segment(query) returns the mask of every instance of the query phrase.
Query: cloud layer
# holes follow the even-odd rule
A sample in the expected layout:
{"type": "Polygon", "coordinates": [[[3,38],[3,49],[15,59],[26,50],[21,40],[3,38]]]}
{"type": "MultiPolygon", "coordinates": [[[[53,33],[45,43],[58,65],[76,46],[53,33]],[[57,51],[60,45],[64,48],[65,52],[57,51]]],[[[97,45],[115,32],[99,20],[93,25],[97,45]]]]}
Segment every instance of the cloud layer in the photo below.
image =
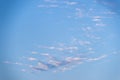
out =
{"type": "MultiPolygon", "coordinates": [[[[3,63],[9,64],[13,64],[22,66],[26,66],[28,68],[22,69],[20,70],[24,72],[25,72],[29,69],[33,71],[56,71],[58,70],[63,71],[71,69],[73,66],[78,65],[84,63],[96,61],[104,59],[108,56],[106,53],[102,53],[98,54],[100,52],[97,52],[96,47],[100,47],[101,48],[104,40],[102,36],[99,34],[103,34],[105,28],[108,27],[108,24],[104,22],[109,19],[113,18],[112,16],[116,13],[111,11],[110,11],[107,9],[103,10],[101,9],[98,11],[96,7],[98,7],[97,4],[96,0],[90,1],[89,0],[87,1],[91,3],[89,5],[85,4],[87,3],[86,1],[82,1],[56,0],[43,0],[44,4],[40,4],[39,3],[38,8],[42,9],[41,8],[45,9],[48,8],[53,8],[58,10],[60,9],[71,10],[71,12],[67,14],[66,18],[69,18],[74,20],[81,21],[81,26],[77,28],[79,29],[71,28],[75,30],[75,32],[80,31],[81,31],[82,34],[78,34],[80,35],[73,37],[75,36],[71,35],[72,39],[67,43],[56,41],[61,44],[45,45],[39,45],[38,50],[39,51],[31,51],[31,53],[26,56],[21,57],[24,62],[24,63],[15,61],[17,62],[6,61],[3,63]],[[83,24],[82,21],[86,20],[85,21],[83,24]],[[96,56],[93,56],[94,55],[96,56]]],[[[100,8],[102,8],[101,6],[100,8]]],[[[58,14],[57,12],[56,14],[58,14]]]]}

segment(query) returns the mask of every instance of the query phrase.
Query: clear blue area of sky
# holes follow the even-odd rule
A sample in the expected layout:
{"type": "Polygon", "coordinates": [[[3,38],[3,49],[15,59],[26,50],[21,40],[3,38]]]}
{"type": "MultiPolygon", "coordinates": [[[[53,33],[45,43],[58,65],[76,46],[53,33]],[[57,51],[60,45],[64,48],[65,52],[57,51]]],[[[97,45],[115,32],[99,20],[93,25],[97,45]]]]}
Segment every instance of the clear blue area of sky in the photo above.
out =
{"type": "MultiPolygon", "coordinates": [[[[119,65],[120,59],[120,40],[119,36],[120,32],[120,12],[119,5],[120,1],[118,0],[95,0],[99,2],[95,5],[93,5],[93,0],[85,0],[87,1],[81,0],[66,0],[68,1],[79,2],[79,5],[72,6],[67,8],[58,8],[47,6],[47,9],[45,6],[43,7],[39,7],[39,5],[46,5],[45,4],[49,5],[49,3],[47,3],[43,0],[0,0],[0,46],[0,80],[120,80],[120,63],[119,65]],[[96,11],[88,15],[96,15],[105,16],[98,13],[107,9],[108,10],[116,13],[111,19],[107,19],[102,20],[107,24],[104,29],[102,33],[98,33],[100,37],[102,37],[103,42],[99,41],[101,43],[99,46],[95,45],[94,44],[93,48],[97,49],[98,55],[103,53],[109,55],[105,60],[103,60],[91,63],[87,62],[79,65],[73,69],[68,71],[55,73],[49,71],[37,73],[28,72],[24,72],[20,71],[21,67],[17,65],[8,64],[4,64],[3,61],[7,60],[10,61],[14,61],[12,62],[18,61],[19,63],[21,55],[22,56],[27,56],[30,52],[35,51],[39,51],[38,48],[39,45],[54,45],[58,43],[58,42],[62,42],[68,44],[69,44],[69,42],[73,37],[86,39],[81,36],[84,32],[77,30],[87,24],[89,25],[87,26],[93,26],[93,24],[86,18],[77,18],[76,14],[74,8],[82,8],[82,4],[86,6],[85,9],[86,11],[89,7],[93,7],[95,6],[96,11]],[[109,2],[114,4],[112,5],[105,5],[104,3],[108,4],[106,3],[109,2]],[[112,52],[114,51],[118,52],[118,53],[114,55],[112,52]],[[105,43],[103,47],[102,43],[105,43]]],[[[66,7],[65,6],[64,4],[60,4],[58,5],[66,7]]],[[[107,18],[110,15],[106,15],[107,18]]]]}

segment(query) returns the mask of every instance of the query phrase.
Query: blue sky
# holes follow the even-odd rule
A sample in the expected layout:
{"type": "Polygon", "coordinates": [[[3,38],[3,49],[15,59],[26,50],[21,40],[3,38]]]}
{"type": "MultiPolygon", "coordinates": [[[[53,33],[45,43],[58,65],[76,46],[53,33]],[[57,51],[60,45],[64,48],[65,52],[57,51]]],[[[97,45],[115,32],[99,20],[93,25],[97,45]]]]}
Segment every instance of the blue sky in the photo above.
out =
{"type": "Polygon", "coordinates": [[[0,80],[62,80],[116,80],[120,80],[120,72],[119,68],[120,66],[119,62],[120,52],[120,46],[119,40],[120,42],[119,34],[120,26],[119,28],[120,23],[120,19],[119,0],[61,0],[19,0],[21,1],[15,0],[11,1],[7,0],[0,0],[0,8],[1,6],[0,13],[0,38],[1,36],[0,45],[1,43],[0,50],[0,80]]]}

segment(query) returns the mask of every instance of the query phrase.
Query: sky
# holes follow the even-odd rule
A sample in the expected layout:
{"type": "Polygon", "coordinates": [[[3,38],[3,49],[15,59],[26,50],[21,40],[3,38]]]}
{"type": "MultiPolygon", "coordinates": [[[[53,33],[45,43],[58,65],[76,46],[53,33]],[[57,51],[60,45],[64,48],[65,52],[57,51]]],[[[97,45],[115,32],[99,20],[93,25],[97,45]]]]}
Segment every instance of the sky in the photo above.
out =
{"type": "Polygon", "coordinates": [[[119,36],[120,32],[120,11],[119,6],[120,0],[11,0],[13,1],[7,0],[0,0],[0,40],[0,80],[120,80],[120,63],[119,65],[120,59],[120,40],[119,36]]]}

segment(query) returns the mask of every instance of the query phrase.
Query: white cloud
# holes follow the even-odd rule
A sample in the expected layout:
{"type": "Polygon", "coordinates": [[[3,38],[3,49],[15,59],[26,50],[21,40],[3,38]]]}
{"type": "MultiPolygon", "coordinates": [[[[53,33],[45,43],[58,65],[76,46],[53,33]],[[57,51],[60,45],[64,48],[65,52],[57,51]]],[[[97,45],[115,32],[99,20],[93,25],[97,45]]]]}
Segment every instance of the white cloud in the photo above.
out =
{"type": "Polygon", "coordinates": [[[48,63],[53,65],[57,67],[62,63],[59,61],[53,60],[49,60],[48,63]]]}
{"type": "Polygon", "coordinates": [[[51,4],[49,5],[38,5],[38,7],[43,8],[56,8],[60,6],[56,4],[51,4]]]}
{"type": "Polygon", "coordinates": [[[106,17],[97,16],[93,16],[92,19],[92,21],[94,21],[98,23],[98,22],[101,23],[102,23],[102,19],[106,17]]]}
{"type": "Polygon", "coordinates": [[[19,65],[23,65],[23,63],[17,62],[13,63],[14,64],[19,65]]]}
{"type": "Polygon", "coordinates": [[[56,0],[43,0],[46,2],[54,3],[58,1],[56,0]]]}
{"type": "Polygon", "coordinates": [[[52,4],[48,6],[54,8],[55,8],[60,6],[56,4],[52,4]]]}
{"type": "Polygon", "coordinates": [[[57,48],[53,46],[41,46],[43,47],[39,47],[41,48],[53,50],[57,48]]]}
{"type": "Polygon", "coordinates": [[[110,15],[116,15],[116,13],[111,11],[107,11],[102,13],[110,15]]]}
{"type": "Polygon", "coordinates": [[[76,46],[70,46],[72,47],[67,47],[64,49],[69,50],[78,50],[78,47],[76,46]]]}
{"type": "Polygon", "coordinates": [[[80,57],[67,57],[66,60],[67,62],[71,62],[80,61],[81,60],[80,57]]]}
{"type": "Polygon", "coordinates": [[[38,59],[31,57],[30,57],[27,59],[30,61],[34,61],[38,59]]]}
{"type": "Polygon", "coordinates": [[[101,19],[101,16],[93,16],[94,19],[101,19]]]}
{"type": "Polygon", "coordinates": [[[12,64],[19,65],[23,65],[23,63],[17,62],[16,62],[4,61],[5,64],[12,64]]]}
{"type": "Polygon", "coordinates": [[[96,26],[106,26],[106,24],[102,23],[96,23],[96,26]]]}
{"type": "Polygon", "coordinates": [[[47,59],[54,60],[55,58],[51,55],[48,53],[43,53],[40,55],[47,57],[47,59]]]}
{"type": "Polygon", "coordinates": [[[31,67],[33,68],[37,70],[37,69],[40,70],[48,70],[48,66],[41,62],[38,62],[37,66],[31,67]]]}
{"type": "Polygon", "coordinates": [[[34,51],[30,52],[33,54],[38,54],[38,52],[34,51]]]}
{"type": "Polygon", "coordinates": [[[86,37],[97,40],[100,40],[101,38],[101,37],[97,35],[94,33],[95,34],[88,33],[84,34],[86,35],[86,37]]]}
{"type": "Polygon", "coordinates": [[[43,63],[39,62],[38,63],[38,67],[45,69],[48,69],[48,66],[43,63]]]}
{"type": "Polygon", "coordinates": [[[40,47],[42,48],[51,50],[64,51],[73,51],[78,50],[78,47],[76,46],[56,46],[58,47],[54,46],[43,46],[45,47],[40,47]]]}
{"type": "Polygon", "coordinates": [[[89,26],[85,26],[87,27],[82,27],[82,30],[85,32],[92,32],[93,30],[93,28],[89,26]]]}
{"type": "Polygon", "coordinates": [[[81,17],[79,18],[83,17],[83,11],[79,8],[74,9],[76,10],[76,13],[75,13],[77,17],[81,17]]]}
{"type": "Polygon", "coordinates": [[[26,72],[26,69],[21,69],[22,72],[26,72]]]}
{"type": "Polygon", "coordinates": [[[41,8],[48,7],[46,5],[39,5],[37,6],[41,8]]]}
{"type": "Polygon", "coordinates": [[[107,57],[107,55],[102,55],[102,56],[94,58],[89,58],[88,61],[95,61],[103,59],[107,57]]]}
{"type": "Polygon", "coordinates": [[[90,45],[92,43],[89,41],[79,40],[78,43],[82,46],[90,45]]]}
{"type": "Polygon", "coordinates": [[[74,2],[67,1],[63,2],[68,5],[74,5],[78,4],[78,2],[74,2]]]}

